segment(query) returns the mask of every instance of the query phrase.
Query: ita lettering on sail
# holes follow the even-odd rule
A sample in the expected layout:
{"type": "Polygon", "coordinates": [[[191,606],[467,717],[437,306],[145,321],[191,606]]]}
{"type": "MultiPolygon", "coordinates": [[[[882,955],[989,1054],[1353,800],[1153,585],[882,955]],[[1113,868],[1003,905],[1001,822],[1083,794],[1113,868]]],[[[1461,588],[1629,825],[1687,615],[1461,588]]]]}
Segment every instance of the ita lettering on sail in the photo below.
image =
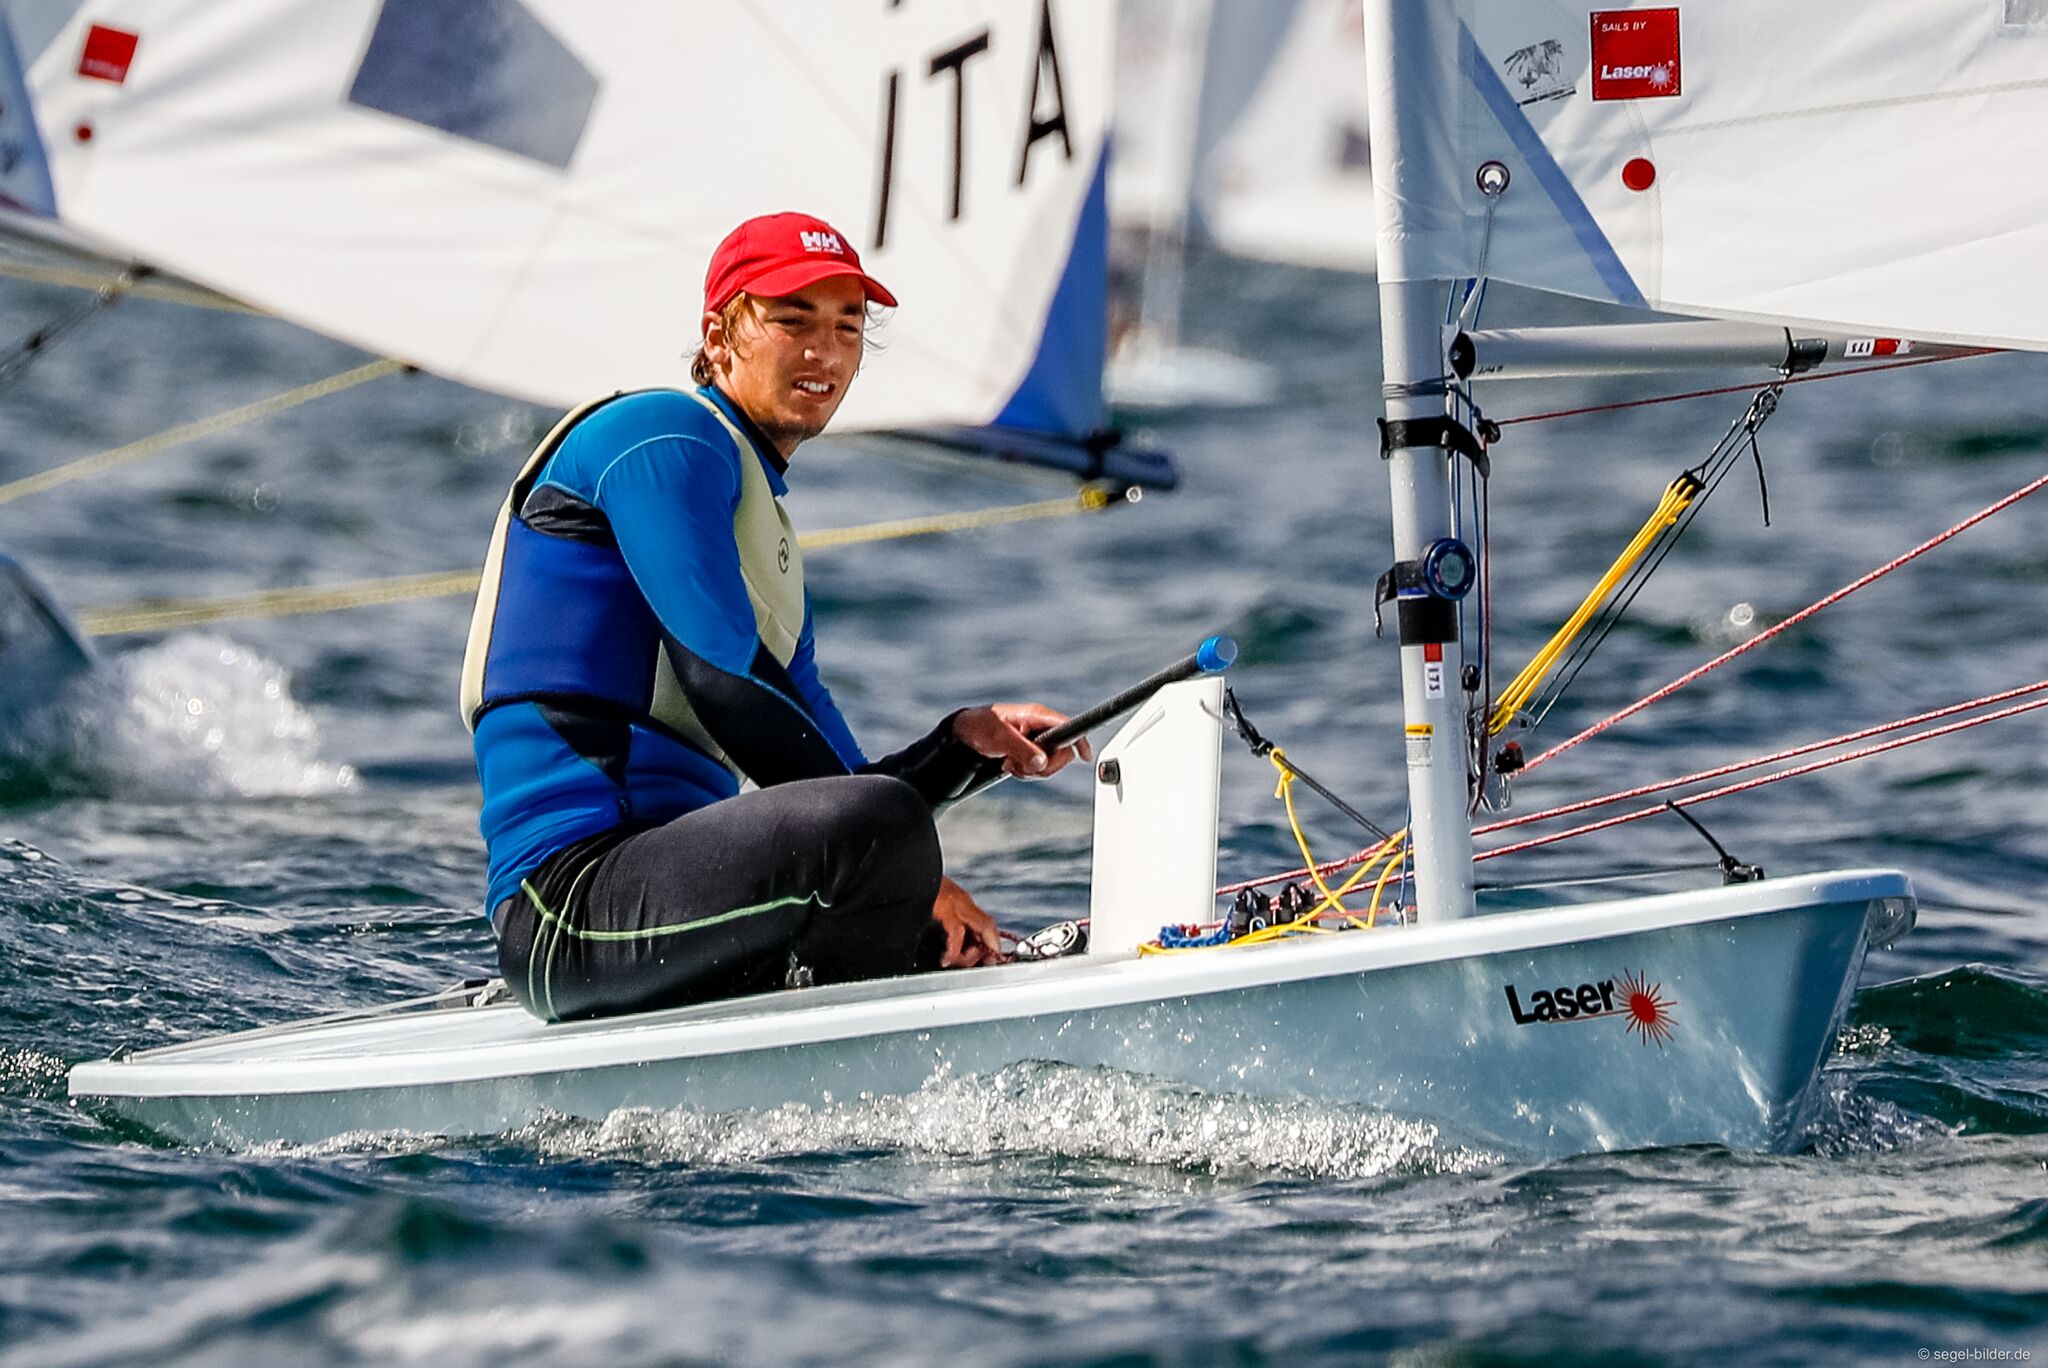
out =
{"type": "MultiPolygon", "coordinates": [[[[902,67],[886,70],[883,80],[883,114],[878,142],[877,191],[871,245],[878,252],[889,245],[890,209],[896,181],[899,122],[908,116],[904,108],[920,85],[941,93],[936,103],[951,110],[951,167],[947,198],[947,222],[959,222],[967,213],[968,160],[973,146],[965,135],[970,83],[979,67],[977,60],[992,50],[993,26],[974,31],[945,49],[930,54],[908,81],[902,67]]],[[[1051,1],[1047,0],[1038,11],[1029,89],[1019,89],[1014,188],[1028,183],[1034,152],[1040,144],[1056,137],[1062,160],[1072,163],[1075,153],[1051,1]]]]}

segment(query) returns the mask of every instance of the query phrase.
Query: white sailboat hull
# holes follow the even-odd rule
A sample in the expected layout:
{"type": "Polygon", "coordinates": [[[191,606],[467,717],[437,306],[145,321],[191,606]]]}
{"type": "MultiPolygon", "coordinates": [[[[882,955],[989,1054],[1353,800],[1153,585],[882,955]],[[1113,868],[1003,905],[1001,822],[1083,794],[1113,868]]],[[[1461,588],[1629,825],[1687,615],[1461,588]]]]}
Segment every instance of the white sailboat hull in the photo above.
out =
{"type": "Polygon", "coordinates": [[[1253,360],[1213,349],[1170,344],[1149,336],[1141,336],[1112,356],[1104,378],[1105,394],[1113,410],[1128,413],[1168,413],[1182,410],[1253,407],[1272,400],[1276,379],[1271,369],[1253,360]]]}
{"type": "Polygon", "coordinates": [[[183,1140],[203,1143],[310,1142],[353,1131],[492,1134],[552,1113],[597,1118],[628,1106],[726,1111],[910,1093],[936,1077],[986,1073],[1026,1060],[1127,1069],[1208,1091],[1303,1097],[1364,1105],[1435,1122],[1460,1139],[1536,1155],[1699,1142],[1772,1150],[1797,1144],[1814,1102],[1815,1085],[1873,937],[1883,943],[1911,925],[1913,892],[1902,873],[1850,871],[1678,894],[1158,957],[1079,958],[791,992],[603,1021],[542,1025],[511,1004],[404,1013],[375,1012],[179,1045],[74,1068],[71,1095],[183,1140]],[[1631,983],[1658,1006],[1627,1011],[1631,983]]]}

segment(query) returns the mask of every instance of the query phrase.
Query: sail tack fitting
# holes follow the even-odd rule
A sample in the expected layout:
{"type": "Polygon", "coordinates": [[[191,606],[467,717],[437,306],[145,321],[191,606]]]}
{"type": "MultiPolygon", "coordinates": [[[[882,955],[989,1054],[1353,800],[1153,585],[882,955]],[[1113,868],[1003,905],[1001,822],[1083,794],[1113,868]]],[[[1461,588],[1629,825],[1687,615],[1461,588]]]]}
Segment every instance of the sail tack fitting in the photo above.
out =
{"type": "Polygon", "coordinates": [[[1489,159],[1475,170],[1474,181],[1486,204],[1479,255],[1470,285],[1458,310],[1455,322],[1461,331],[1471,327],[1476,320],[1484,299],[1487,265],[1492,245],[1496,215],[1501,199],[1511,183],[1511,172],[1504,162],[1489,159]]]}

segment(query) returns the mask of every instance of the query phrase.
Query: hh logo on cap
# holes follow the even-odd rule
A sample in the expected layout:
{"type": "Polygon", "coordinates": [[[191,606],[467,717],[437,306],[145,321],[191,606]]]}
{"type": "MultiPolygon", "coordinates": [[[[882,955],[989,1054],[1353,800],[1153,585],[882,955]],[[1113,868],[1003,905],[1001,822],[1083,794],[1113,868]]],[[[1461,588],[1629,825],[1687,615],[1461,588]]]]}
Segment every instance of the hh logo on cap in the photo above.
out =
{"type": "Polygon", "coordinates": [[[807,230],[800,233],[800,237],[805,250],[812,252],[827,252],[837,255],[844,255],[844,246],[838,234],[832,232],[807,230]]]}

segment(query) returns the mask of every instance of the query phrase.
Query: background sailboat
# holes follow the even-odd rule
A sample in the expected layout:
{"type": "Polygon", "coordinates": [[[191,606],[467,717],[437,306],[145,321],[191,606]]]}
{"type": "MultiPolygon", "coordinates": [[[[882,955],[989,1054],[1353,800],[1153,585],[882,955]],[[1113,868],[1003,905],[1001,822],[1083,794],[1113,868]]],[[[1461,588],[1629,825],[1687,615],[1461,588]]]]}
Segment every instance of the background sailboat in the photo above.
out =
{"type": "Polygon", "coordinates": [[[1247,29],[1205,0],[1129,0],[1119,7],[1117,70],[1119,79],[1118,166],[1110,200],[1112,220],[1119,228],[1119,254],[1134,261],[1112,285],[1107,392],[1119,410],[1150,411],[1256,404],[1270,395],[1273,378],[1251,361],[1214,348],[1193,346],[1183,336],[1181,313],[1188,253],[1196,246],[1199,177],[1218,122],[1212,110],[1220,97],[1212,54],[1227,46],[1233,30],[1247,29]]]}
{"type": "Polygon", "coordinates": [[[800,202],[864,238],[867,258],[917,306],[877,330],[891,363],[873,367],[840,419],[841,432],[909,432],[950,447],[1123,484],[1171,485],[1172,465],[1159,454],[1119,445],[1100,392],[1105,330],[1110,39],[1108,20],[1076,5],[998,3],[894,15],[878,24],[831,5],[710,12],[484,2],[433,6],[292,4],[95,6],[19,0],[6,11],[14,41],[0,40],[0,229],[19,244],[99,266],[111,296],[130,287],[129,268],[184,283],[194,298],[233,301],[480,389],[552,406],[616,388],[678,381],[694,334],[702,261],[732,221],[800,202]],[[790,83],[774,117],[724,126],[717,111],[746,105],[773,71],[790,83]]]}
{"type": "Polygon", "coordinates": [[[1357,0],[1286,0],[1250,5],[1198,0],[1124,0],[1119,28],[1117,162],[1110,198],[1111,221],[1122,231],[1141,237],[1179,221],[1198,244],[1250,259],[1345,271],[1371,271],[1373,259],[1368,118],[1363,85],[1361,11],[1357,0]]]}
{"type": "Polygon", "coordinates": [[[1246,355],[1190,344],[1182,335],[1181,305],[1191,251],[1327,269],[1369,272],[1373,258],[1369,164],[1357,4],[1327,0],[1248,5],[1198,0],[1124,0],[1119,26],[1118,160],[1109,202],[1128,278],[1111,358],[1110,391],[1119,407],[1151,410],[1255,404],[1273,398],[1277,378],[1246,355]]]}
{"type": "Polygon", "coordinates": [[[878,272],[894,271],[918,307],[892,335],[899,362],[850,403],[848,428],[886,428],[935,421],[975,425],[1023,415],[1046,431],[1084,432],[1099,424],[1100,269],[1110,53],[1106,27],[1078,7],[992,3],[944,13],[903,6],[878,20],[829,5],[687,11],[560,4],[326,5],[283,3],[16,6],[11,10],[59,221],[75,233],[328,334],[486,389],[559,405],[596,391],[669,381],[692,336],[701,262],[735,216],[800,200],[862,238],[878,272]],[[748,102],[764,72],[792,74],[774,119],[725,121],[715,112],[748,102]]]}
{"type": "Polygon", "coordinates": [[[1246,107],[1217,142],[1203,164],[1202,217],[1210,240],[1222,251],[1238,256],[1332,270],[1371,272],[1376,261],[1368,108],[1359,72],[1363,69],[1362,7],[1358,0],[1298,0],[1288,17],[1282,42],[1246,107]]]}

